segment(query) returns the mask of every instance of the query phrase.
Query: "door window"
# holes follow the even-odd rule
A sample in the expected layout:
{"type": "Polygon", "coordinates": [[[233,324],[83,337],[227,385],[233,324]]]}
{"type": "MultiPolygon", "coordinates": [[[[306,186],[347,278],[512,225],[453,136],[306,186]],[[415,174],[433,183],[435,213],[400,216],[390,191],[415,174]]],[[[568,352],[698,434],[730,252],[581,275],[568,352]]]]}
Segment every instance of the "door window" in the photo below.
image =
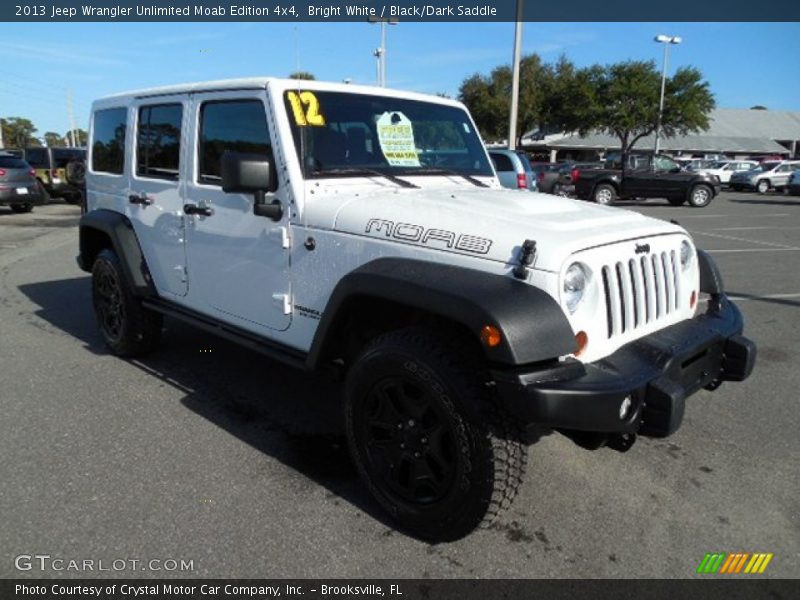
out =
{"type": "Polygon", "coordinates": [[[264,104],[259,100],[235,100],[231,101],[210,101],[203,104],[200,111],[200,132],[198,148],[199,165],[197,179],[200,183],[220,185],[221,181],[220,159],[225,151],[264,154],[268,154],[271,148],[264,104]]]}
{"type": "Polygon", "coordinates": [[[92,148],[92,170],[96,172],[102,172],[114,174],[122,174],[124,165],[125,144],[127,109],[123,108],[114,108],[97,111],[94,116],[92,148]]]}
{"type": "Polygon", "coordinates": [[[512,163],[510,158],[503,154],[491,153],[490,156],[494,163],[495,167],[498,172],[512,172],[515,170],[512,163]]]}
{"type": "Polygon", "coordinates": [[[180,144],[183,108],[181,104],[161,104],[163,105],[142,106],[139,111],[137,139],[137,175],[144,177],[173,180],[177,180],[179,176],[180,144]]]}

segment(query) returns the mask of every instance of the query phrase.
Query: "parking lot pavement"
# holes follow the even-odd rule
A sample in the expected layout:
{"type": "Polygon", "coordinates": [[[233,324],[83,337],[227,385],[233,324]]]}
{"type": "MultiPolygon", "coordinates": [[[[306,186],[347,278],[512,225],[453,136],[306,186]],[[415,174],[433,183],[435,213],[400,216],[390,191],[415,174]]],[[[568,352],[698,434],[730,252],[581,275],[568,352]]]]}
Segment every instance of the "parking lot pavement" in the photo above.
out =
{"type": "Polygon", "coordinates": [[[720,264],[728,290],[737,297],[746,319],[746,333],[759,344],[759,361],[752,379],[691,398],[682,429],[666,440],[641,440],[625,455],[606,449],[588,453],[559,435],[550,435],[529,448],[529,473],[515,504],[498,525],[451,544],[428,545],[393,530],[358,480],[342,439],[338,386],[291,370],[212,336],[169,321],[162,349],[144,360],[124,361],[107,355],[96,330],[90,304],[89,279],[75,264],[77,207],[58,205],[40,207],[30,215],[14,215],[0,207],[0,453],[3,457],[0,492],[0,577],[83,575],[63,572],[16,572],[13,558],[19,554],[42,553],[69,559],[170,559],[193,561],[192,572],[111,571],[102,576],[315,577],[691,577],[706,552],[774,552],[766,577],[800,577],[800,504],[797,486],[800,420],[797,330],[800,325],[800,200],[782,196],[724,193],[705,209],[677,208],[655,201],[630,208],[648,215],[679,221],[720,264]]]}

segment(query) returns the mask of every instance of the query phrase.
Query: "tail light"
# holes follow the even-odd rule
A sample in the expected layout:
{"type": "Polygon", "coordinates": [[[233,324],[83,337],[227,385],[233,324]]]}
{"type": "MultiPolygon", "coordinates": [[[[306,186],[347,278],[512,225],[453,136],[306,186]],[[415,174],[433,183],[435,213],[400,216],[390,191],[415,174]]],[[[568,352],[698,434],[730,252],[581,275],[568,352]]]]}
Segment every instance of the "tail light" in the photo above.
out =
{"type": "Polygon", "coordinates": [[[517,174],[517,185],[519,189],[527,189],[527,178],[525,174],[524,173],[521,173],[517,174]]]}
{"type": "Polygon", "coordinates": [[[29,171],[29,175],[35,177],[36,173],[35,169],[33,168],[32,167],[29,171]]]}
{"type": "Polygon", "coordinates": [[[58,176],[58,170],[56,169],[51,169],[50,173],[51,177],[55,177],[54,178],[58,176]]]}
{"type": "Polygon", "coordinates": [[[573,182],[577,182],[578,181],[580,177],[580,173],[579,169],[575,168],[571,170],[571,178],[573,182]]]}
{"type": "Polygon", "coordinates": [[[537,176],[537,180],[540,182],[543,182],[545,177],[545,175],[544,171],[540,171],[537,176]]]}
{"type": "Polygon", "coordinates": [[[5,169],[0,168],[0,176],[5,176],[7,172],[5,169]]]}

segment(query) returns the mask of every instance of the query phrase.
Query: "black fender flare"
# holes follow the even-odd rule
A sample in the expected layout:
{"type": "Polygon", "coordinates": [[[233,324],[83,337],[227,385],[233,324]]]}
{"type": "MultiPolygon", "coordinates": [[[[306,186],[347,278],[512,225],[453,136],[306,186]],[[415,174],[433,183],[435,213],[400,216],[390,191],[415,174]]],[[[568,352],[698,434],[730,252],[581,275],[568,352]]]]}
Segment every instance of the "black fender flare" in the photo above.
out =
{"type": "Polygon", "coordinates": [[[404,258],[379,258],[363,265],[342,278],[333,291],[324,310],[307,358],[307,365],[311,370],[319,367],[327,360],[329,351],[336,343],[339,321],[349,301],[370,297],[393,302],[425,311],[461,324],[478,338],[485,325],[493,325],[500,330],[503,339],[495,348],[482,345],[487,361],[499,365],[512,366],[551,360],[574,352],[577,346],[572,328],[558,303],[543,290],[510,277],[462,267],[404,258]]]}
{"type": "Polygon", "coordinates": [[[156,296],[156,291],[137,237],[130,220],[124,214],[104,209],[97,209],[82,215],[79,225],[79,243],[80,253],[77,259],[80,268],[87,272],[91,272],[94,260],[100,249],[95,232],[101,232],[110,240],[112,248],[119,258],[124,272],[134,294],[141,297],[156,296]]]}
{"type": "Polygon", "coordinates": [[[719,295],[724,293],[724,284],[721,273],[715,262],[707,252],[697,248],[698,267],[699,271],[700,291],[713,295],[719,295]]]}

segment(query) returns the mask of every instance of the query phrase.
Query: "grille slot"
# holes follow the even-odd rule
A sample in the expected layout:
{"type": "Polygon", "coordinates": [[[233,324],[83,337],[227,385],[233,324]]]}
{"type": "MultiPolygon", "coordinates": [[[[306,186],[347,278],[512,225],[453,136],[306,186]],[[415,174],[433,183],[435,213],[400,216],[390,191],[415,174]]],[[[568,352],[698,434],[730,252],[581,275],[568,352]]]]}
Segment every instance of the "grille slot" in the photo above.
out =
{"type": "Polygon", "coordinates": [[[679,309],[681,293],[680,282],[680,272],[676,250],[654,252],[648,256],[636,257],[602,266],[601,273],[606,312],[608,339],[668,317],[679,309]]]}

